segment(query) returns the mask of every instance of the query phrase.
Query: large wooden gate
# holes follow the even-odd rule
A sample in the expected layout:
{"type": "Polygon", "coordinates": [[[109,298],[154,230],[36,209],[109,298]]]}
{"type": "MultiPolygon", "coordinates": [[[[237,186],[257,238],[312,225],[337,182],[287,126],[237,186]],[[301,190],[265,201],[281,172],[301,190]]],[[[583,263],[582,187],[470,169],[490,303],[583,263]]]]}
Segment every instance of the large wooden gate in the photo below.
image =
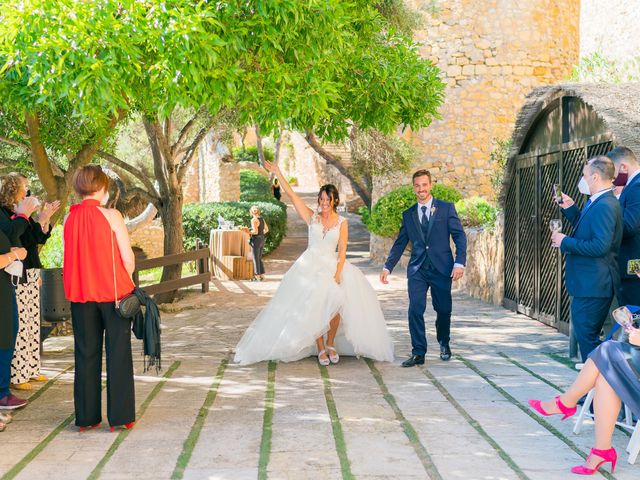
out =
{"type": "MultiPolygon", "coordinates": [[[[571,129],[570,116],[565,114],[566,121],[560,121],[563,115],[550,115],[551,109],[543,117],[546,123],[544,135],[538,134],[538,146],[529,144],[530,150],[515,156],[515,173],[506,195],[505,210],[505,306],[556,328],[564,333],[569,334],[569,298],[564,287],[564,262],[559,250],[551,247],[549,221],[553,218],[562,218],[564,233],[571,233],[572,229],[569,222],[565,220],[552,198],[552,187],[554,183],[560,184],[564,192],[573,198],[581,209],[587,198],[580,194],[577,187],[585,161],[593,156],[605,154],[613,148],[610,134],[604,133],[573,141],[549,145],[551,138],[570,139],[571,135],[560,132],[553,134],[553,116],[558,118],[558,129],[571,129]],[[545,141],[539,141],[543,135],[545,141]]],[[[571,106],[564,102],[565,110],[571,106]]],[[[561,102],[555,107],[561,109],[561,102]]]]}

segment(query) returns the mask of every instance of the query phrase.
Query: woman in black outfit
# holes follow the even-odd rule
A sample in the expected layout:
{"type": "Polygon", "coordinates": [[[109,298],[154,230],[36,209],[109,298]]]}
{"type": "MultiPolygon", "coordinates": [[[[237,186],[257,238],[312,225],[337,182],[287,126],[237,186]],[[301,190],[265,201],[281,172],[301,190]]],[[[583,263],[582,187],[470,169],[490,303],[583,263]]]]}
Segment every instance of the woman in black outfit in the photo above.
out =
{"type": "Polygon", "coordinates": [[[15,396],[10,392],[11,366],[18,327],[18,320],[15,290],[10,276],[3,269],[16,260],[23,260],[26,256],[26,250],[15,246],[16,238],[26,229],[28,224],[26,219],[32,213],[35,203],[32,201],[21,204],[16,210],[19,216],[12,218],[0,211],[0,270],[0,309],[0,410],[12,410],[25,406],[28,402],[15,396]]]}
{"type": "MultiPolygon", "coordinates": [[[[18,239],[18,246],[24,247],[27,251],[27,256],[24,261],[24,271],[16,290],[16,295],[18,308],[19,326],[12,365],[11,378],[12,387],[22,390],[30,390],[32,386],[30,381],[47,381],[46,377],[40,373],[40,270],[42,266],[38,252],[39,245],[43,245],[51,235],[50,218],[58,209],[61,203],[57,201],[52,203],[46,203],[39,214],[37,221],[30,217],[28,226],[18,239]]],[[[29,196],[27,176],[15,172],[7,175],[3,178],[0,190],[0,208],[7,217],[15,216],[14,207],[29,196]]]]}
{"type": "Polygon", "coordinates": [[[281,199],[281,187],[279,183],[277,178],[274,178],[272,185],[272,189],[273,195],[279,202],[281,199]]]}
{"type": "Polygon", "coordinates": [[[264,280],[265,269],[262,257],[266,233],[268,233],[269,229],[266,223],[260,214],[260,209],[255,205],[251,207],[250,212],[252,216],[249,232],[251,236],[250,241],[253,253],[254,273],[253,281],[257,280],[262,281],[264,280]]]}

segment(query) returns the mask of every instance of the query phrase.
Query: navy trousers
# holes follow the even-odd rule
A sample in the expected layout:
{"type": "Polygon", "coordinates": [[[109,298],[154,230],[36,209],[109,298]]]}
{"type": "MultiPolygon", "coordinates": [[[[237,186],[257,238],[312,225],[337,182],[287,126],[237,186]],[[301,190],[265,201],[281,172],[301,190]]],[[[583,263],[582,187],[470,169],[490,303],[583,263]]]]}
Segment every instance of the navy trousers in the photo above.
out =
{"type": "Polygon", "coordinates": [[[579,345],[582,361],[585,363],[590,353],[598,347],[600,343],[600,334],[608,314],[613,299],[613,295],[610,297],[601,298],[589,297],[573,297],[571,303],[571,320],[576,339],[579,345]]]}
{"type": "Polygon", "coordinates": [[[12,294],[12,305],[11,309],[12,323],[12,331],[11,348],[7,349],[0,349],[0,398],[4,398],[10,394],[11,369],[11,365],[14,353],[15,344],[17,336],[19,325],[18,309],[16,299],[15,290],[12,294]]]}
{"type": "Polygon", "coordinates": [[[427,349],[427,342],[425,329],[424,314],[426,307],[426,298],[428,290],[431,289],[432,305],[436,313],[436,330],[437,340],[440,345],[445,345],[449,343],[452,305],[451,291],[452,281],[451,277],[439,273],[427,259],[418,271],[408,279],[409,308],[409,324],[412,346],[412,355],[425,356],[427,349]]]}

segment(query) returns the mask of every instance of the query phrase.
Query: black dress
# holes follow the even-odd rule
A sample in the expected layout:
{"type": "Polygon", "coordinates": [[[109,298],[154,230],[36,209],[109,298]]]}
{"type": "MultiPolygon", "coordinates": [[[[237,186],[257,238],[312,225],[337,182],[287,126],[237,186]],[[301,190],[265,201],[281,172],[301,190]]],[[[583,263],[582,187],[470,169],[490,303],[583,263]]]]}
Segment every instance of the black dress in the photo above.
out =
{"type": "Polygon", "coordinates": [[[258,233],[251,236],[251,243],[253,254],[254,271],[254,275],[263,275],[265,272],[264,264],[262,259],[262,255],[265,241],[264,232],[265,220],[261,217],[259,217],[258,233]]]}

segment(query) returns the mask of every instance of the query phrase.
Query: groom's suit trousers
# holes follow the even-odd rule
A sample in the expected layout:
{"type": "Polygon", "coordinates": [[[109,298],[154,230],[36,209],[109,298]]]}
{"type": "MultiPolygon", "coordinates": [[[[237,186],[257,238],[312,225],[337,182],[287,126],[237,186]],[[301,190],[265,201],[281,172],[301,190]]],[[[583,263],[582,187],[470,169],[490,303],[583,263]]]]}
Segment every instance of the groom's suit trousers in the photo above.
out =
{"type": "Polygon", "coordinates": [[[436,314],[436,330],[437,340],[440,345],[448,344],[450,340],[450,332],[452,305],[451,289],[452,283],[451,277],[443,275],[435,269],[427,257],[421,267],[412,275],[408,279],[409,309],[409,325],[412,343],[412,355],[425,356],[427,349],[427,343],[424,316],[426,305],[427,292],[431,289],[432,304],[436,314]]]}

